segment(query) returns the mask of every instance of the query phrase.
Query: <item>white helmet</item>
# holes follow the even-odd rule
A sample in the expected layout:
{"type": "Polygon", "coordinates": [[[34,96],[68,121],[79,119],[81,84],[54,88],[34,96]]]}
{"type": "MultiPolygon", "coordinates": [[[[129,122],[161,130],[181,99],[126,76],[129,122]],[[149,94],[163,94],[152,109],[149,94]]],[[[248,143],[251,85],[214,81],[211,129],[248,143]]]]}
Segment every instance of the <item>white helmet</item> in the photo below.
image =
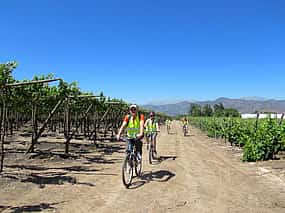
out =
{"type": "Polygon", "coordinates": [[[138,110],[138,106],[135,104],[131,104],[129,107],[130,111],[133,107],[134,108],[138,110]]]}

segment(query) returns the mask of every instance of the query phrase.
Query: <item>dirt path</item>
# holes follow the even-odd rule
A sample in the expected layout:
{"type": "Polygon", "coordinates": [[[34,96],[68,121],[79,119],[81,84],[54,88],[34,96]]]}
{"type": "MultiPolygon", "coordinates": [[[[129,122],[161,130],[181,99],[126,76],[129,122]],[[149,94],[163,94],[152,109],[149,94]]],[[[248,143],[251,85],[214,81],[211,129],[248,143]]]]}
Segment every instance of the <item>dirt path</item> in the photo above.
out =
{"type": "Polygon", "coordinates": [[[225,147],[221,147],[211,143],[211,140],[196,129],[190,129],[189,137],[183,137],[180,126],[177,121],[173,126],[172,133],[168,135],[163,129],[158,139],[159,143],[158,148],[160,159],[153,165],[148,165],[146,151],[144,157],[143,174],[141,178],[135,178],[133,184],[129,189],[125,189],[121,181],[121,164],[124,154],[124,147],[122,143],[105,144],[99,153],[91,152],[76,160],[52,163],[50,160],[38,165],[22,162],[8,164],[3,175],[0,192],[0,209],[4,212],[19,212],[40,210],[46,212],[137,212],[141,213],[158,212],[251,212],[285,212],[285,185],[284,181],[256,164],[243,163],[231,153],[225,151],[225,147]]]}

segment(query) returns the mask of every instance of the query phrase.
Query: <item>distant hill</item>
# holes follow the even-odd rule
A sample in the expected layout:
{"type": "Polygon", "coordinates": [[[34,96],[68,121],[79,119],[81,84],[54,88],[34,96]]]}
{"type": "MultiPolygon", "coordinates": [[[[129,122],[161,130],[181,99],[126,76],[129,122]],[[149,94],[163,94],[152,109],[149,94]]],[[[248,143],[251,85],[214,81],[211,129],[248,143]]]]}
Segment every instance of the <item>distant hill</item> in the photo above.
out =
{"type": "Polygon", "coordinates": [[[254,113],[255,111],[264,112],[272,112],[285,113],[285,100],[266,99],[254,97],[252,101],[250,98],[233,99],[222,97],[212,101],[199,101],[195,102],[185,101],[173,104],[152,105],[150,104],[144,105],[141,107],[148,109],[165,113],[169,115],[174,116],[180,114],[186,114],[189,110],[191,103],[195,103],[199,104],[203,106],[207,104],[214,105],[222,102],[225,108],[233,108],[237,109],[240,113],[254,113]]]}

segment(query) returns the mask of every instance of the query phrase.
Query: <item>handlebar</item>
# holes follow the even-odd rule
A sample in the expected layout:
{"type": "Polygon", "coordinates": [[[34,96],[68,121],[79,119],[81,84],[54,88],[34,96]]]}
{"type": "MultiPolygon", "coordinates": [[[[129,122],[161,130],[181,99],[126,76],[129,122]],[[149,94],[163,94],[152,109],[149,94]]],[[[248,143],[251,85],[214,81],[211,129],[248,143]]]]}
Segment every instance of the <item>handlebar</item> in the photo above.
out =
{"type": "MultiPolygon", "coordinates": [[[[119,137],[121,138],[117,141],[127,142],[131,139],[130,138],[124,137],[119,137]]],[[[138,138],[132,138],[132,140],[136,140],[134,141],[141,140],[138,138]]]]}

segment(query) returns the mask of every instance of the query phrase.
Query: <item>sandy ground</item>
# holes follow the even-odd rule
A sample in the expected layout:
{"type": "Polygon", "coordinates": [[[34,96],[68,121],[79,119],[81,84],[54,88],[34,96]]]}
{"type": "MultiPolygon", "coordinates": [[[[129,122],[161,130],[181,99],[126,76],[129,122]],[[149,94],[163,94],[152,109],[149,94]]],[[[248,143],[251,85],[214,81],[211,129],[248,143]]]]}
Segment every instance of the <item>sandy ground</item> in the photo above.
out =
{"type": "MultiPolygon", "coordinates": [[[[124,155],[124,142],[101,142],[99,147],[91,146],[89,141],[74,141],[75,150],[73,159],[62,159],[58,156],[40,157],[29,159],[13,158],[12,154],[5,162],[5,169],[0,178],[0,211],[7,212],[102,212],[136,212],[140,213],[179,212],[239,212],[260,213],[285,212],[285,160],[256,163],[244,163],[240,161],[241,155],[240,150],[228,146],[218,141],[209,138],[196,129],[190,128],[190,133],[186,138],[182,134],[181,123],[175,122],[171,130],[171,134],[167,134],[163,127],[158,139],[158,153],[159,159],[151,166],[147,160],[146,146],[144,146],[143,167],[143,175],[139,178],[135,178],[131,187],[127,190],[121,182],[121,166],[124,155]]],[[[45,139],[46,143],[54,144],[54,140],[50,141],[45,139]]],[[[57,144],[62,140],[57,139],[57,144]]]]}

